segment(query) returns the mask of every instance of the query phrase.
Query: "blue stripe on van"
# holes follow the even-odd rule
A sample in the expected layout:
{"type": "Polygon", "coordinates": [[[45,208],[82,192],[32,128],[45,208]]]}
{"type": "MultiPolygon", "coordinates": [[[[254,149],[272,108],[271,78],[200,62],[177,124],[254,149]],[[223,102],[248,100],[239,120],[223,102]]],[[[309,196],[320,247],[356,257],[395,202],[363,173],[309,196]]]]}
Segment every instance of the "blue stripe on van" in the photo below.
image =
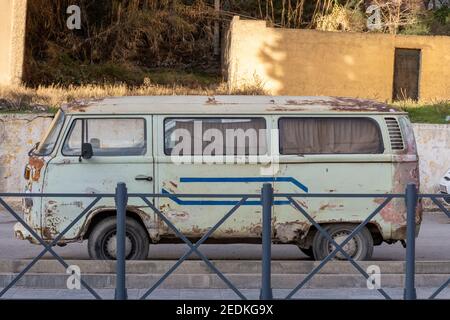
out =
{"type": "MultiPolygon", "coordinates": [[[[204,206],[208,205],[227,206],[227,205],[232,206],[238,204],[240,200],[183,200],[178,197],[174,195],[169,198],[179,205],[191,205],[204,206]]],[[[261,201],[253,200],[248,200],[241,205],[252,206],[261,206],[261,201]]],[[[291,203],[286,200],[275,200],[273,205],[287,205],[291,203]]],[[[162,189],[162,194],[172,194],[164,189],[162,189]]]]}
{"type": "Polygon", "coordinates": [[[180,178],[180,182],[239,182],[290,182],[305,192],[308,192],[308,188],[296,179],[292,177],[187,177],[183,178],[180,178]]]}
{"type": "MultiPolygon", "coordinates": [[[[180,179],[180,183],[196,183],[200,182],[209,183],[219,183],[223,182],[227,183],[258,182],[290,182],[305,192],[308,192],[308,188],[296,179],[292,177],[182,177],[180,179]]],[[[184,200],[174,195],[170,199],[180,205],[221,205],[219,206],[236,205],[240,200],[184,200]]],[[[252,200],[248,200],[242,205],[261,205],[261,201],[252,200]]],[[[273,205],[288,205],[291,203],[286,200],[275,200],[273,205]]],[[[172,194],[164,189],[162,189],[162,194],[172,194]]]]}

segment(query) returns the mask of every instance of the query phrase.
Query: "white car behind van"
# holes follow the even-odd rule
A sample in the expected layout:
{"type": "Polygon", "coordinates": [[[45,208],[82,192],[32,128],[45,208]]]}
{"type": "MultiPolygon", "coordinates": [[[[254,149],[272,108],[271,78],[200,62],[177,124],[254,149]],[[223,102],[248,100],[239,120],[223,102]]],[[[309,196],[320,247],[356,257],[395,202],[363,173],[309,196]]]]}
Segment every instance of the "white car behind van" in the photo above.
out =
{"type": "Polygon", "coordinates": [[[441,179],[440,182],[439,191],[444,194],[448,194],[449,195],[448,197],[444,197],[444,201],[448,204],[450,204],[450,168],[444,175],[441,179]]]}

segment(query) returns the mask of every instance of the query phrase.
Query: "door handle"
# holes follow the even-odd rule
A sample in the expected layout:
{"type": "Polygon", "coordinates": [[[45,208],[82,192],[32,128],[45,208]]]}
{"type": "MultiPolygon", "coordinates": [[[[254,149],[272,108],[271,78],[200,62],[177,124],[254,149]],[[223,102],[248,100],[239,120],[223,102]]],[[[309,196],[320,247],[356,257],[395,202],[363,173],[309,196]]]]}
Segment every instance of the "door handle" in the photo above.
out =
{"type": "Polygon", "coordinates": [[[144,175],[139,175],[135,177],[135,180],[140,181],[146,181],[150,182],[153,181],[153,177],[144,175]]]}

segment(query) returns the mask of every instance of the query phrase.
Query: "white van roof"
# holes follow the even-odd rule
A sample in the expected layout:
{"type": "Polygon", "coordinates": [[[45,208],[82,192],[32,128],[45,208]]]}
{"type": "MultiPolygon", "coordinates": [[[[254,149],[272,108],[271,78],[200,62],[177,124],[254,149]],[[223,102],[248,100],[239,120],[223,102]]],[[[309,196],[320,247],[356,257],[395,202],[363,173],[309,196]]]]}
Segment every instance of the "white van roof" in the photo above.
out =
{"type": "Polygon", "coordinates": [[[78,113],[87,114],[222,114],[257,114],[272,113],[276,114],[283,113],[335,113],[336,111],[354,113],[404,113],[386,104],[371,100],[352,98],[316,96],[248,96],[228,95],[226,96],[144,96],[120,97],[90,100],[81,100],[63,106],[62,109],[69,114],[78,113]]]}

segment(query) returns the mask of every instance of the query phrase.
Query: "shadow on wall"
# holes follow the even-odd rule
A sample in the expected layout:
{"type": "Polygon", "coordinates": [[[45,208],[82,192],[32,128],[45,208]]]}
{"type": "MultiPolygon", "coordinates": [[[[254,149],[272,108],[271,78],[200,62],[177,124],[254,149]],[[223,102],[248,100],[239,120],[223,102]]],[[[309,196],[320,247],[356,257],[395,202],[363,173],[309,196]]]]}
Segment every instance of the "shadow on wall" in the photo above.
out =
{"type": "MultiPolygon", "coordinates": [[[[388,75],[392,73],[392,55],[389,40],[382,44],[374,37],[367,41],[366,35],[344,34],[307,30],[293,30],[266,28],[264,39],[261,44],[254,63],[260,63],[264,68],[259,70],[258,76],[264,80],[266,89],[272,94],[313,96],[322,95],[368,98],[383,101],[389,101],[392,87],[392,83],[388,75]]],[[[258,65],[253,68],[258,71],[258,65]]]]}
{"type": "Polygon", "coordinates": [[[264,74],[259,76],[263,79],[263,86],[269,93],[274,95],[285,94],[285,83],[289,75],[288,58],[287,60],[288,52],[282,49],[281,42],[282,44],[281,34],[280,36],[272,39],[271,41],[265,40],[258,54],[258,57],[264,68],[264,74]]]}

